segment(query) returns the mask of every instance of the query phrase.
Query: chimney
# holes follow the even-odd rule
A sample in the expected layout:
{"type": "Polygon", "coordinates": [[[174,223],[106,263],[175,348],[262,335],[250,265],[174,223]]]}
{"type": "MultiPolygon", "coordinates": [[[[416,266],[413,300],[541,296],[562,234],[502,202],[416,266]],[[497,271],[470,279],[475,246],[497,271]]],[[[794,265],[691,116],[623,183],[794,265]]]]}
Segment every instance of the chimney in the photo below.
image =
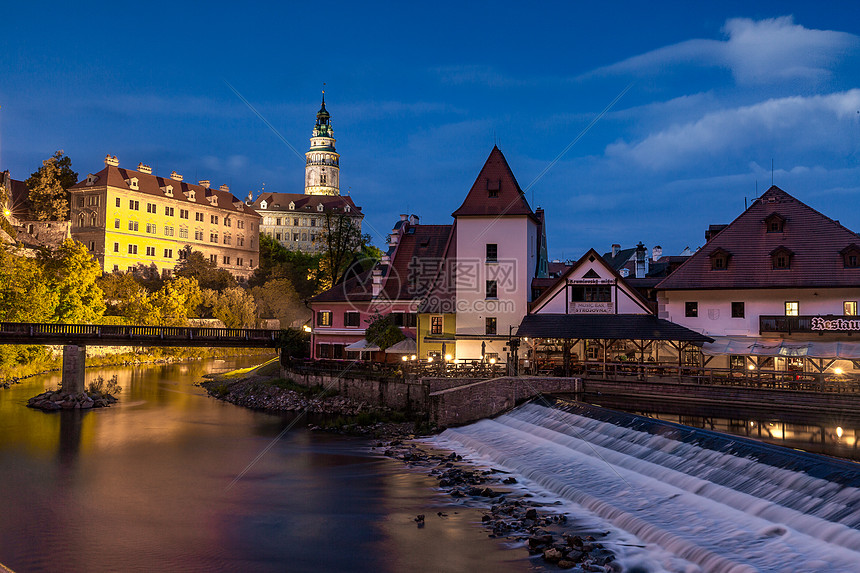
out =
{"type": "Polygon", "coordinates": [[[611,247],[612,257],[613,257],[617,256],[620,250],[620,244],[612,244],[611,247]]]}
{"type": "Polygon", "coordinates": [[[146,165],[141,162],[141,163],[138,164],[137,171],[141,173],[148,174],[152,174],[152,169],[150,166],[146,165]]]}
{"type": "Polygon", "coordinates": [[[201,180],[197,183],[201,186],[207,189],[209,189],[211,184],[210,180],[201,180]]]}
{"type": "Polygon", "coordinates": [[[393,247],[397,245],[399,240],[399,233],[396,232],[392,232],[389,236],[389,247],[393,247]]]}
{"type": "Polygon", "coordinates": [[[382,269],[377,267],[373,269],[371,273],[372,283],[372,297],[374,298],[378,297],[381,292],[382,282],[382,269]]]}
{"type": "Polygon", "coordinates": [[[113,166],[117,167],[119,166],[119,162],[117,157],[116,156],[112,156],[108,154],[105,159],[104,162],[106,166],[113,166]]]}
{"type": "Polygon", "coordinates": [[[419,223],[419,216],[418,216],[414,214],[410,217],[410,224],[413,225],[418,225],[419,223]]]}
{"type": "Polygon", "coordinates": [[[658,245],[652,248],[652,259],[655,263],[656,262],[662,257],[662,247],[658,245]]]}
{"type": "Polygon", "coordinates": [[[230,190],[229,186],[226,184],[222,184],[221,186],[220,184],[219,190],[225,192],[229,192],[230,190]]]}
{"type": "Polygon", "coordinates": [[[640,241],[636,247],[635,256],[635,278],[645,278],[648,272],[648,265],[647,250],[643,243],[640,241]]]}
{"type": "Polygon", "coordinates": [[[171,171],[170,178],[174,180],[182,182],[181,181],[183,180],[183,176],[179,174],[175,171],[171,171]]]}
{"type": "Polygon", "coordinates": [[[400,214],[400,220],[402,221],[406,221],[408,217],[408,215],[406,214],[400,214]]]}

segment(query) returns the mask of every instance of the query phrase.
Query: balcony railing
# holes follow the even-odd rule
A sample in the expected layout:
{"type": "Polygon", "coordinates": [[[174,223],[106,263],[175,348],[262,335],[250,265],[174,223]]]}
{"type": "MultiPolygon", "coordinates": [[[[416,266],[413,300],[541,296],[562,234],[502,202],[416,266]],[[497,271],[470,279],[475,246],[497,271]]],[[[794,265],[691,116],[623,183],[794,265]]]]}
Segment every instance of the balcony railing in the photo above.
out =
{"type": "Polygon", "coordinates": [[[759,318],[760,325],[759,330],[760,334],[772,332],[789,334],[796,333],[855,332],[860,332],[860,316],[834,315],[767,316],[762,314],[759,318]]]}

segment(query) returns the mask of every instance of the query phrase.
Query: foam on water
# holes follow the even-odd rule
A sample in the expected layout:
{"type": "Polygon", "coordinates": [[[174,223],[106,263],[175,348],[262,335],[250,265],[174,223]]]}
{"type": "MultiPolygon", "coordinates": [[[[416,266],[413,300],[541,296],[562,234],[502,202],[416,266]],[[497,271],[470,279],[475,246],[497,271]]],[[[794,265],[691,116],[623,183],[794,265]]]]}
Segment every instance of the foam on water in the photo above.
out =
{"type": "Polygon", "coordinates": [[[795,454],[702,431],[684,429],[682,437],[670,423],[645,431],[632,422],[642,418],[626,414],[588,415],[600,409],[577,407],[563,409],[527,404],[508,414],[460,428],[446,430],[433,440],[437,446],[449,448],[517,474],[545,493],[569,501],[572,509],[602,520],[616,530],[617,551],[627,567],[644,571],[712,571],[722,573],[752,571],[860,571],[860,490],[854,476],[858,466],[806,454],[795,454]],[[628,548],[638,542],[648,546],[646,552],[628,548]]]}

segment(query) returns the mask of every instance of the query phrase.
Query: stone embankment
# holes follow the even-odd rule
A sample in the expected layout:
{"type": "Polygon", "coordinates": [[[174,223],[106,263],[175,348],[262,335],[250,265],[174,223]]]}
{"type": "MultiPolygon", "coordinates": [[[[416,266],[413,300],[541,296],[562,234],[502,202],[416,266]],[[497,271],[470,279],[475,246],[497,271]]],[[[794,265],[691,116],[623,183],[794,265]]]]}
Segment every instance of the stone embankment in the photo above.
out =
{"type": "MultiPolygon", "coordinates": [[[[417,444],[395,440],[389,444],[376,444],[386,456],[401,460],[410,466],[424,469],[438,480],[440,488],[453,498],[481,504],[486,508],[481,522],[489,532],[489,537],[518,541],[532,555],[540,555],[545,562],[561,569],[608,573],[622,570],[613,552],[597,540],[606,536],[606,532],[592,531],[578,525],[566,514],[551,511],[551,506],[530,500],[528,493],[516,494],[508,487],[518,483],[515,478],[495,469],[484,469],[463,461],[462,457],[454,453],[428,451],[417,444]]],[[[421,513],[413,520],[422,528],[426,522],[427,516],[421,513]]],[[[437,517],[444,518],[444,512],[438,512],[437,517]]]]}
{"type": "Polygon", "coordinates": [[[82,392],[75,394],[58,391],[46,391],[28,400],[27,406],[47,411],[52,411],[68,409],[78,409],[83,410],[110,406],[118,401],[114,396],[107,394],[94,394],[92,395],[82,392]]]}
{"type": "Polygon", "coordinates": [[[306,413],[351,416],[357,415],[368,409],[367,404],[338,395],[331,396],[322,391],[318,396],[308,396],[295,391],[279,387],[271,383],[272,377],[253,376],[232,382],[225,382],[217,379],[204,382],[200,384],[213,397],[243,407],[271,412],[302,412],[306,413]]]}

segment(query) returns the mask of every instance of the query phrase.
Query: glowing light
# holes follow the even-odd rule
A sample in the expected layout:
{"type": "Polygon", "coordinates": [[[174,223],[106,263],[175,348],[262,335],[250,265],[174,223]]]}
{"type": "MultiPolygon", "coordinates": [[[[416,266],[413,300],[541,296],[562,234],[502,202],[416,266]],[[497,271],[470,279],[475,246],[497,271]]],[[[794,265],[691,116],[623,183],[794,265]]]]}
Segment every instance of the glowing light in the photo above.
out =
{"type": "Polygon", "coordinates": [[[417,359],[416,355],[411,355],[410,359],[413,361],[417,359]]]}
{"type": "Polygon", "coordinates": [[[405,354],[403,357],[402,355],[402,361],[406,362],[407,360],[408,362],[408,358],[405,354]]]}
{"type": "Polygon", "coordinates": [[[303,328],[304,331],[307,332],[311,332],[312,330],[310,326],[306,325],[304,325],[303,328]]]}
{"type": "Polygon", "coordinates": [[[748,367],[749,370],[755,370],[755,365],[751,364],[748,367]]]}
{"type": "Polygon", "coordinates": [[[527,342],[528,342],[528,337],[524,337],[524,341],[527,342]]]}
{"type": "Polygon", "coordinates": [[[6,217],[8,217],[11,215],[11,211],[8,209],[4,209],[3,211],[3,215],[6,217]]]}
{"type": "Polygon", "coordinates": [[[434,357],[430,356],[427,359],[428,364],[433,362],[433,358],[434,357]]]}
{"type": "Polygon", "coordinates": [[[836,430],[837,435],[840,439],[843,435],[843,428],[841,427],[837,427],[836,430]]]}
{"type": "Polygon", "coordinates": [[[834,373],[838,376],[843,374],[843,369],[839,367],[838,367],[834,369],[834,373]]]}
{"type": "Polygon", "coordinates": [[[490,364],[495,364],[496,362],[496,358],[494,357],[492,358],[490,358],[490,364]]]}
{"type": "Polygon", "coordinates": [[[453,358],[451,354],[446,354],[445,357],[445,361],[450,362],[452,359],[453,358]]]}

